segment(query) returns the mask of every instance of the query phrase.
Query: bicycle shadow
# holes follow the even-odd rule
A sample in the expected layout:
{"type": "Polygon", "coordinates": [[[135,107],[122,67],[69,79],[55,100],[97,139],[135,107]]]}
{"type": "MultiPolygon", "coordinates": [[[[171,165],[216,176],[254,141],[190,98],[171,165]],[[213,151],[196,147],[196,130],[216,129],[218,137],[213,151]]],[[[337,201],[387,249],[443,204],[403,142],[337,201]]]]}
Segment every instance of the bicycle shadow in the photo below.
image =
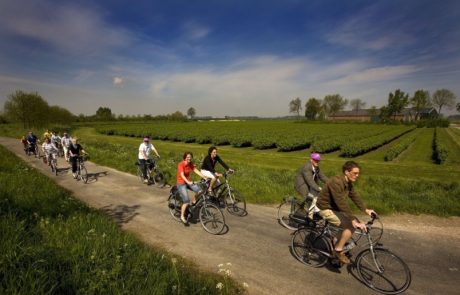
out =
{"type": "Polygon", "coordinates": [[[62,173],[66,173],[67,174],[69,172],[70,168],[71,167],[61,168],[58,167],[57,169],[57,173],[58,175],[62,173]]]}
{"type": "Polygon", "coordinates": [[[101,211],[114,219],[117,224],[121,226],[121,225],[129,223],[135,216],[139,215],[138,209],[142,206],[138,205],[129,206],[125,205],[117,205],[115,206],[111,204],[100,208],[101,211]]]}
{"type": "Polygon", "coordinates": [[[88,180],[87,182],[88,184],[94,182],[98,181],[99,176],[100,177],[104,177],[108,175],[108,171],[101,171],[103,172],[88,173],[87,176],[88,176],[88,180]]]}

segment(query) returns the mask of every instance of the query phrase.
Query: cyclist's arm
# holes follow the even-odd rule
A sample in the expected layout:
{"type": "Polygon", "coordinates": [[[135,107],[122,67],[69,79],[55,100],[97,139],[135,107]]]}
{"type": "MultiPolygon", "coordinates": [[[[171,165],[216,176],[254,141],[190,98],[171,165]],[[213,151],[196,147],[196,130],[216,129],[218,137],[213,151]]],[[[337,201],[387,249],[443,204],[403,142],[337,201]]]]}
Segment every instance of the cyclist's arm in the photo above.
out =
{"type": "Polygon", "coordinates": [[[154,146],[153,145],[152,143],[152,149],[154,153],[155,153],[158,158],[160,158],[160,156],[158,152],[154,146]]]}
{"type": "Polygon", "coordinates": [[[358,219],[354,216],[352,211],[347,201],[348,193],[348,189],[339,181],[341,180],[337,180],[333,182],[329,182],[328,189],[329,187],[329,192],[333,200],[332,202],[334,203],[339,212],[342,212],[345,216],[351,220],[358,219]]]}
{"type": "Polygon", "coordinates": [[[230,170],[230,167],[217,155],[216,159],[217,161],[218,162],[223,166],[225,170],[230,170]]]}
{"type": "Polygon", "coordinates": [[[302,168],[302,176],[305,182],[308,186],[309,188],[314,190],[318,193],[321,189],[320,188],[314,180],[312,166],[307,164],[302,168]]]}
{"type": "Polygon", "coordinates": [[[199,176],[202,178],[206,179],[207,177],[202,174],[200,170],[199,170],[195,167],[193,171],[199,176]]]}

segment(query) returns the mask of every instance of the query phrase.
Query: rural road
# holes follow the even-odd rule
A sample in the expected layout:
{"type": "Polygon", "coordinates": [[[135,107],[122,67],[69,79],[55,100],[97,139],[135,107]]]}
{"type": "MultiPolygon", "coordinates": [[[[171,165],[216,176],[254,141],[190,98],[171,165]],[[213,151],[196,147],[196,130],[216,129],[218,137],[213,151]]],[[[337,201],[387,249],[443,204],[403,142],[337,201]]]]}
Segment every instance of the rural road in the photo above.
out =
{"type": "MultiPolygon", "coordinates": [[[[87,162],[88,173],[93,175],[88,184],[75,181],[67,170],[63,171],[57,176],[52,175],[48,167],[36,158],[25,155],[18,139],[0,138],[0,144],[17,154],[29,164],[51,178],[59,185],[73,192],[75,197],[113,217],[123,229],[134,233],[145,243],[157,246],[193,261],[203,269],[213,272],[217,272],[219,264],[231,262],[232,277],[241,282],[248,283],[249,294],[377,294],[365,286],[344,267],[338,270],[325,267],[317,269],[308,267],[295,260],[289,252],[291,233],[277,223],[275,206],[248,205],[249,216],[237,217],[225,214],[228,227],[228,233],[216,237],[205,232],[199,223],[186,227],[172,219],[167,208],[167,200],[169,189],[162,189],[141,184],[136,176],[87,162]]],[[[412,284],[405,294],[459,294],[460,282],[460,218],[440,218],[429,216],[398,215],[381,218],[385,229],[383,243],[407,262],[412,272],[412,284]]],[[[59,162],[60,168],[67,167],[61,159],[59,162]]]]}

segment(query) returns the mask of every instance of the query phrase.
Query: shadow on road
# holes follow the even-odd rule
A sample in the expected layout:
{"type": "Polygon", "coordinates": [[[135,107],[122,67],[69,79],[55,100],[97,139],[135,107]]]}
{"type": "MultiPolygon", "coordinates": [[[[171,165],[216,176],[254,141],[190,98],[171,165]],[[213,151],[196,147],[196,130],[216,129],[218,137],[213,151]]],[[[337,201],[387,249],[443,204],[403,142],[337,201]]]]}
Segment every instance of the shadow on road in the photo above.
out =
{"type": "Polygon", "coordinates": [[[101,171],[103,172],[88,173],[88,179],[87,184],[98,181],[98,178],[102,176],[103,177],[108,175],[108,171],[101,171]]]}
{"type": "Polygon", "coordinates": [[[100,210],[114,219],[118,225],[126,224],[130,222],[135,216],[139,214],[137,211],[140,207],[140,205],[127,206],[127,205],[110,205],[100,208],[100,210]]]}

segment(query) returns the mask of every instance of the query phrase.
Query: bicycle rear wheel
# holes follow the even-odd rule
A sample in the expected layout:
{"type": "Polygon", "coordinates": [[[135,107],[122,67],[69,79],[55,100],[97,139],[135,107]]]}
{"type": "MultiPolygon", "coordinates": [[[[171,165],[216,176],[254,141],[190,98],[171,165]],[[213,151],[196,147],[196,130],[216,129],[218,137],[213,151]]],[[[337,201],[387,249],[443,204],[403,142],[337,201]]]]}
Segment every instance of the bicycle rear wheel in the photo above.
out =
{"type": "Polygon", "coordinates": [[[286,228],[294,231],[298,228],[298,224],[291,219],[289,216],[295,212],[303,213],[307,215],[305,209],[301,207],[297,201],[294,197],[288,197],[290,198],[285,198],[278,208],[278,220],[280,224],[286,228]],[[302,210],[305,211],[305,212],[302,212],[302,210]]]}
{"type": "Polygon", "coordinates": [[[239,191],[235,189],[231,188],[230,188],[227,193],[224,200],[225,200],[226,207],[228,212],[233,215],[239,216],[243,216],[247,215],[246,207],[246,203],[245,199],[239,191]]]}
{"type": "Polygon", "coordinates": [[[295,258],[304,264],[317,268],[317,267],[321,267],[327,263],[329,257],[324,253],[330,253],[331,249],[330,245],[327,239],[318,232],[309,228],[301,228],[295,232],[291,241],[291,248],[295,258]]]}
{"type": "Polygon", "coordinates": [[[153,176],[154,181],[157,185],[162,186],[165,184],[165,178],[163,173],[159,171],[157,171],[156,173],[155,171],[154,178],[153,176]]]}
{"type": "Polygon", "coordinates": [[[215,235],[220,234],[223,230],[225,226],[225,219],[223,214],[219,208],[212,204],[206,203],[201,207],[199,217],[201,223],[203,227],[207,232],[215,235]]]}
{"type": "Polygon", "coordinates": [[[180,217],[181,215],[181,209],[183,202],[180,196],[179,196],[175,194],[170,194],[169,198],[168,199],[168,206],[171,216],[177,221],[181,221],[180,217]]]}
{"type": "Polygon", "coordinates": [[[411,282],[411,275],[410,270],[406,263],[399,257],[395,254],[386,249],[378,248],[374,248],[373,251],[367,249],[358,254],[356,261],[358,272],[363,282],[370,288],[384,294],[398,294],[407,290],[411,282]]]}

